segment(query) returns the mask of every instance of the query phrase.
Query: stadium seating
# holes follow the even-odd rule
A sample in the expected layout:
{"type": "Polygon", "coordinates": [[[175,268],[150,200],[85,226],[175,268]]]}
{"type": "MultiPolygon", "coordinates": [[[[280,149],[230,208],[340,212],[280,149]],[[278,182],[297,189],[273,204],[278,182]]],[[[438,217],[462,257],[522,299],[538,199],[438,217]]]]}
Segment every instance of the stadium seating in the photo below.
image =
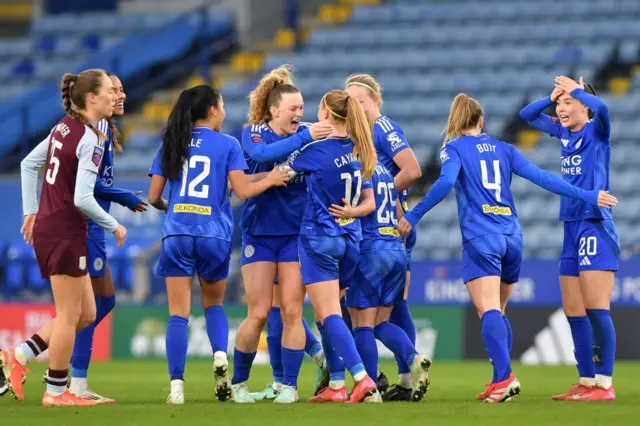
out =
{"type": "MultiPolygon", "coordinates": [[[[383,86],[385,101],[383,111],[401,125],[423,167],[435,163],[442,139],[441,131],[445,123],[451,99],[462,90],[477,98],[485,108],[487,133],[500,137],[526,103],[549,95],[556,75],[582,76],[590,82],[613,60],[626,64],[638,64],[640,57],[640,2],[629,0],[581,0],[531,2],[520,0],[428,2],[406,0],[374,5],[357,5],[344,25],[318,28],[311,33],[304,47],[299,52],[270,54],[263,61],[262,72],[288,62],[297,68],[296,83],[302,90],[307,108],[305,119],[312,120],[320,97],[329,89],[343,87],[346,76],[353,72],[373,73],[383,86]]],[[[612,191],[625,199],[614,212],[621,229],[632,228],[629,221],[640,214],[640,200],[632,192],[639,177],[640,153],[631,146],[640,131],[640,124],[634,119],[640,112],[640,77],[638,73],[630,93],[616,97],[604,94],[613,120],[612,191]]],[[[563,229],[557,220],[559,199],[516,176],[512,185],[525,235],[526,257],[558,258],[563,229]]],[[[461,244],[452,194],[420,223],[420,236],[416,250],[417,257],[451,258],[459,256],[461,244]]],[[[256,81],[237,80],[222,85],[227,115],[225,131],[237,134],[246,118],[248,94],[256,81]]],[[[158,142],[158,134],[135,134],[127,150],[132,152],[119,157],[119,166],[132,171],[145,168],[138,162],[126,158],[150,158],[158,142]]],[[[545,169],[559,172],[559,142],[543,135],[537,146],[525,155],[545,169]]],[[[626,232],[621,242],[624,249],[640,244],[640,232],[626,232]]]]}

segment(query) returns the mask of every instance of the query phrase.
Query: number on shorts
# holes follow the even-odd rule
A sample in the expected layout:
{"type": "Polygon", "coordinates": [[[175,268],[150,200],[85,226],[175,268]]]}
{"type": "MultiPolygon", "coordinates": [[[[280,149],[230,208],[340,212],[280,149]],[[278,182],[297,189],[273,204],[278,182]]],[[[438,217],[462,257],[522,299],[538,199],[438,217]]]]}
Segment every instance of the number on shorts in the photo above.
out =
{"type": "Polygon", "coordinates": [[[353,176],[349,173],[342,173],[340,176],[341,180],[345,180],[345,199],[350,201],[351,205],[355,206],[358,204],[361,193],[362,179],[361,170],[357,170],[353,172],[353,176]],[[351,198],[352,192],[352,187],[353,177],[357,178],[356,188],[356,192],[353,198],[351,198]]]}
{"type": "Polygon", "coordinates": [[[383,182],[379,182],[376,190],[378,195],[384,195],[384,199],[382,201],[377,211],[377,219],[379,224],[387,224],[392,223],[393,225],[397,225],[397,219],[395,216],[395,208],[397,203],[393,196],[394,183],[388,182],[390,183],[383,182]],[[387,208],[387,204],[389,201],[392,208],[389,211],[387,208]]]}
{"type": "Polygon", "coordinates": [[[493,160],[493,165],[495,180],[495,182],[489,182],[486,160],[480,160],[481,169],[482,183],[484,188],[495,191],[495,197],[497,202],[501,202],[501,184],[500,167],[499,160],[493,160]]]}
{"type": "Polygon", "coordinates": [[[56,179],[59,169],[60,164],[60,160],[55,156],[56,149],[61,149],[63,145],[62,143],[54,138],[52,138],[50,158],[49,163],[53,167],[48,167],[46,173],[46,181],[51,185],[55,184],[56,179]]]}
{"type": "Polygon", "coordinates": [[[198,163],[202,163],[204,165],[202,172],[191,181],[188,186],[188,197],[204,198],[208,198],[209,192],[209,185],[202,185],[202,190],[197,190],[196,187],[205,179],[209,176],[210,170],[210,157],[199,155],[193,155],[189,160],[185,160],[183,164],[182,183],[180,192],[180,196],[184,196],[187,185],[187,180],[189,169],[196,168],[198,163]]]}
{"type": "Polygon", "coordinates": [[[596,255],[597,251],[597,238],[594,236],[587,237],[581,237],[579,241],[580,247],[578,254],[581,256],[587,255],[592,256],[596,255]]]}

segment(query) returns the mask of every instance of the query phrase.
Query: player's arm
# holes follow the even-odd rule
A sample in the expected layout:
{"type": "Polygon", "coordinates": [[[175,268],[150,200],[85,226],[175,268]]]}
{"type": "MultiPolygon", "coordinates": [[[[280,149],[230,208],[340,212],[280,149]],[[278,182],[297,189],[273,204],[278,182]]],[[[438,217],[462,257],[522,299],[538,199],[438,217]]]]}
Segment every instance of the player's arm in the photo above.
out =
{"type": "Polygon", "coordinates": [[[247,180],[250,182],[257,182],[262,180],[266,178],[269,174],[269,172],[260,172],[262,173],[250,174],[252,175],[247,175],[247,180]]]}
{"type": "Polygon", "coordinates": [[[442,167],[440,176],[432,186],[426,195],[411,211],[407,212],[399,222],[398,227],[399,232],[405,235],[414,227],[423,216],[445,198],[454,186],[461,168],[461,163],[457,151],[452,146],[445,146],[441,152],[442,167]]]}
{"type": "Polygon", "coordinates": [[[275,166],[272,171],[267,173],[266,177],[256,182],[252,182],[249,178],[255,175],[247,175],[244,170],[230,170],[228,176],[232,187],[238,199],[243,200],[257,196],[273,186],[285,186],[289,178],[288,170],[282,170],[275,166]]]}
{"type": "Polygon", "coordinates": [[[96,197],[109,201],[114,202],[126,207],[135,212],[146,211],[147,203],[133,191],[106,185],[98,175],[95,187],[95,193],[96,197]]]}
{"type": "Polygon", "coordinates": [[[394,178],[394,184],[398,192],[401,192],[406,190],[422,176],[420,165],[412,149],[408,148],[403,150],[394,156],[393,157],[393,162],[401,169],[394,178]]]}
{"type": "Polygon", "coordinates": [[[45,164],[48,150],[49,141],[49,137],[39,143],[21,162],[21,185],[22,191],[23,215],[35,215],[38,210],[37,190],[39,169],[45,164]]]}
{"type": "Polygon", "coordinates": [[[103,149],[97,145],[97,137],[91,132],[86,132],[78,145],[76,152],[78,163],[74,196],[74,205],[98,225],[107,231],[114,234],[118,239],[117,247],[121,247],[126,236],[126,229],[119,224],[113,217],[100,207],[94,196],[95,185],[99,167],[102,161],[103,149]]]}
{"type": "Polygon", "coordinates": [[[595,127],[605,136],[609,136],[611,127],[609,112],[607,104],[603,100],[598,97],[586,92],[581,88],[576,88],[570,92],[571,96],[587,106],[594,114],[594,121],[600,125],[595,127]]]}
{"type": "Polygon", "coordinates": [[[592,205],[607,208],[609,208],[617,204],[617,199],[609,194],[605,191],[594,190],[588,191],[572,185],[566,182],[561,178],[547,171],[541,169],[532,163],[525,159],[515,147],[508,145],[510,147],[513,169],[514,173],[549,191],[559,195],[565,196],[580,200],[592,205]]]}
{"type": "Polygon", "coordinates": [[[168,201],[161,196],[163,192],[166,184],[166,179],[163,175],[155,174],[151,174],[151,180],[149,190],[149,203],[154,207],[159,210],[167,212],[168,208],[168,201]]]}
{"type": "Polygon", "coordinates": [[[380,127],[383,131],[378,133],[378,144],[400,169],[400,171],[394,178],[394,185],[399,193],[409,188],[411,184],[418,180],[422,175],[420,165],[404,134],[398,129],[394,129],[388,132],[389,129],[379,123],[375,124],[380,127]]]}
{"type": "Polygon", "coordinates": [[[242,147],[252,160],[262,163],[276,161],[285,156],[299,149],[307,143],[329,136],[333,129],[331,125],[324,123],[316,123],[308,128],[287,138],[268,144],[265,143],[263,136],[258,126],[249,127],[243,132],[242,141],[242,147]]]}
{"type": "Polygon", "coordinates": [[[562,127],[557,120],[543,113],[546,109],[555,103],[562,92],[555,89],[551,96],[538,100],[526,106],[520,111],[519,115],[521,119],[531,126],[550,135],[551,137],[561,138],[562,134],[562,127]]]}
{"type": "Polygon", "coordinates": [[[276,166],[261,179],[254,181],[254,176],[258,176],[261,174],[255,175],[248,175],[244,172],[248,167],[241,149],[238,143],[230,143],[230,147],[228,163],[228,178],[237,197],[241,200],[245,200],[257,196],[273,186],[285,186],[289,178],[289,169],[281,169],[276,166]]]}
{"type": "Polygon", "coordinates": [[[150,204],[157,209],[166,212],[168,209],[168,204],[167,200],[163,199],[162,196],[166,183],[166,178],[162,166],[162,157],[163,153],[161,145],[157,150],[148,173],[151,178],[150,186],[148,194],[148,199],[150,204]]]}

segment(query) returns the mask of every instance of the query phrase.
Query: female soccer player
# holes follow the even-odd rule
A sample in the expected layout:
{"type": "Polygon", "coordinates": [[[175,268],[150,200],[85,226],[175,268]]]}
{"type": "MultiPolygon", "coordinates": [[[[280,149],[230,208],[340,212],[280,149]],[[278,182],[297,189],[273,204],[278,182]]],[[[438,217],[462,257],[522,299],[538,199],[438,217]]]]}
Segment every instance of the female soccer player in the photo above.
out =
{"type": "Polygon", "coordinates": [[[79,398],[66,389],[68,368],[76,332],[90,325],[96,318],[96,307],[90,280],[87,274],[87,216],[104,229],[115,234],[118,240],[117,246],[121,247],[126,236],[125,228],[99,206],[94,197],[94,189],[97,173],[103,156],[105,135],[94,127],[100,120],[111,117],[115,102],[112,81],[103,70],[86,70],[77,75],[67,74],[62,79],[63,106],[67,114],[50,133],[45,176],[39,210],[37,206],[37,188],[38,168],[30,168],[31,161],[22,162],[23,202],[25,217],[21,231],[27,244],[33,244],[43,278],[50,278],[56,309],[56,318],[37,335],[18,348],[0,352],[0,361],[14,398],[23,399],[21,386],[27,362],[49,347],[50,359],[47,377],[47,389],[42,399],[43,406],[77,406],[96,405],[98,401],[79,398]]]}
{"type": "MultiPolygon", "coordinates": [[[[371,178],[377,209],[360,219],[362,228],[363,238],[360,244],[360,257],[354,278],[347,290],[346,301],[350,311],[356,346],[370,377],[376,377],[378,365],[378,353],[376,343],[376,338],[411,367],[413,393],[411,399],[416,402],[420,401],[426,393],[428,384],[428,370],[432,362],[426,355],[420,355],[404,331],[389,321],[391,312],[397,300],[401,299],[404,292],[407,257],[403,240],[396,228],[398,221],[397,217],[403,217],[403,211],[395,188],[393,175],[379,162],[371,178]]],[[[344,401],[346,397],[346,388],[335,390],[328,386],[316,399],[326,401],[344,401]]],[[[330,213],[339,219],[348,219],[355,216],[353,208],[334,205],[329,209],[330,213]]]]}
{"type": "MultiPolygon", "coordinates": [[[[417,181],[422,175],[419,163],[401,128],[388,117],[381,114],[380,109],[383,103],[382,90],[378,82],[371,76],[367,74],[353,74],[346,81],[346,91],[357,99],[364,109],[369,121],[373,123],[373,139],[380,163],[391,172],[394,177],[394,184],[400,196],[403,209],[408,210],[407,198],[410,185],[417,181]]],[[[410,267],[412,250],[416,242],[416,230],[407,236],[405,244],[408,261],[407,265],[406,282],[403,298],[398,300],[392,312],[390,321],[399,327],[407,334],[415,346],[416,339],[416,330],[407,303],[407,299],[410,282],[410,267]]],[[[384,394],[384,401],[397,401],[410,400],[412,392],[411,387],[412,383],[410,366],[405,363],[400,357],[396,357],[398,368],[398,383],[387,392],[388,384],[387,378],[381,373],[378,379],[378,387],[384,394]]]]}
{"type": "MultiPolygon", "coordinates": [[[[243,242],[241,264],[248,305],[248,315],[237,330],[234,354],[233,399],[239,403],[251,403],[255,400],[249,392],[247,384],[252,363],[255,357],[261,331],[270,317],[269,342],[276,385],[280,373],[283,386],[297,387],[298,358],[303,357],[305,347],[309,349],[316,365],[323,366],[322,350],[302,316],[304,294],[298,261],[297,244],[306,190],[302,175],[291,180],[286,188],[274,188],[246,202],[241,224],[243,232],[243,242]],[[281,309],[272,309],[272,292],[277,272],[281,309]],[[282,343],[281,356],[278,356],[278,340],[282,343]]],[[[283,162],[287,155],[311,141],[328,136],[333,128],[325,122],[308,126],[300,124],[304,108],[301,92],[292,83],[290,69],[281,67],[265,75],[250,95],[249,124],[243,134],[243,146],[252,175],[272,169],[274,162],[283,162]]],[[[276,402],[289,402],[287,394],[276,397],[276,402]]]]}
{"type": "Polygon", "coordinates": [[[272,186],[286,186],[288,171],[275,169],[261,176],[258,182],[249,182],[244,172],[247,168],[240,145],[236,139],[220,132],[225,115],[223,99],[218,91],[208,86],[199,86],[183,91],[174,106],[162,135],[162,143],[149,171],[150,178],[149,201],[154,207],[167,212],[164,228],[161,253],[156,273],[165,277],[169,307],[169,318],[166,338],[167,358],[171,383],[171,390],[167,400],[168,404],[184,404],[184,372],[188,341],[188,322],[191,304],[191,288],[193,276],[197,273],[200,283],[207,330],[214,356],[213,364],[217,398],[223,402],[231,397],[227,362],[228,322],[222,306],[229,266],[233,221],[228,190],[228,179],[239,199],[245,199],[256,196],[272,186]],[[169,181],[169,200],[164,200],[161,194],[169,181]]]}
{"type": "MultiPolygon", "coordinates": [[[[340,289],[350,282],[356,268],[359,256],[359,242],[362,238],[360,224],[357,219],[334,219],[328,209],[333,205],[347,204],[354,207],[353,216],[357,217],[368,214],[375,209],[375,199],[369,182],[376,164],[376,155],[371,136],[371,130],[363,110],[358,101],[343,91],[334,90],[324,96],[319,106],[318,121],[330,123],[335,130],[329,138],[309,143],[289,156],[288,163],[294,172],[305,175],[307,194],[298,247],[302,279],[320,325],[320,330],[326,338],[326,351],[330,346],[342,360],[356,382],[349,402],[354,403],[379,398],[374,381],[369,377],[356,348],[353,337],[341,316],[340,289]]],[[[289,391],[297,396],[296,390],[283,387],[282,392],[289,391]]]]}
{"type": "MultiPolygon", "coordinates": [[[[71,363],[72,369],[71,392],[82,398],[95,400],[103,404],[111,404],[117,402],[110,398],[106,398],[92,391],[88,386],[87,378],[95,329],[115,306],[115,290],[113,281],[106,257],[106,242],[104,230],[94,222],[89,219],[87,244],[88,248],[88,267],[96,303],[97,312],[95,321],[83,330],[77,333],[71,363]]],[[[134,192],[113,186],[114,173],[113,158],[113,151],[121,152],[122,148],[118,141],[119,133],[112,119],[103,119],[98,124],[98,129],[106,135],[103,158],[99,171],[95,189],[96,200],[105,211],[109,212],[112,201],[127,207],[136,213],[146,211],[147,204],[134,192]]],[[[124,115],[124,104],[126,97],[122,83],[116,75],[107,73],[113,84],[116,101],[113,116],[120,116],[124,115]]],[[[46,158],[46,146],[42,163],[46,158]]]]}
{"type": "Polygon", "coordinates": [[[522,252],[522,234],[509,186],[501,183],[510,183],[514,173],[554,193],[581,200],[586,204],[608,208],[616,204],[617,200],[606,192],[597,190],[587,191],[568,184],[551,173],[541,170],[529,162],[511,145],[492,138],[481,131],[484,125],[483,111],[479,103],[465,94],[459,94],[453,101],[446,129],[446,143],[440,153],[442,164],[441,174],[424,199],[402,218],[397,228],[405,236],[426,213],[441,201],[455,185],[459,219],[463,241],[463,276],[472,300],[481,317],[483,342],[495,369],[491,386],[477,398],[487,403],[504,402],[520,392],[520,384],[511,371],[509,350],[510,332],[504,313],[514,283],[518,282],[522,252]]]}
{"type": "MultiPolygon", "coordinates": [[[[614,280],[614,273],[618,269],[619,241],[610,210],[587,205],[583,201],[562,197],[559,219],[564,222],[564,242],[560,264],[560,281],[564,310],[572,332],[579,376],[579,384],[572,386],[568,392],[553,397],[554,400],[613,400],[617,397],[611,382],[615,357],[616,335],[610,312],[610,302],[614,280]]],[[[608,190],[611,146],[609,113],[607,105],[596,96],[592,86],[583,82],[581,77],[578,83],[567,77],[556,77],[555,87],[550,97],[533,102],[520,112],[520,117],[530,125],[561,140],[561,170],[564,180],[586,190],[608,190]],[[557,120],[542,113],[556,102],[557,120]]]]}

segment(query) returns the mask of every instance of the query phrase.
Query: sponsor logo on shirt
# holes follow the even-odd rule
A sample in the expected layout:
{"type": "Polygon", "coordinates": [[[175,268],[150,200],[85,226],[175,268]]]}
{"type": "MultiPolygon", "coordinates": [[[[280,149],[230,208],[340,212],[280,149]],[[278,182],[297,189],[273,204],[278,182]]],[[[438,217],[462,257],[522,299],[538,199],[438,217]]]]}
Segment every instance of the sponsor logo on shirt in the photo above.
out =
{"type": "Polygon", "coordinates": [[[573,176],[577,175],[581,175],[581,167],[582,159],[580,155],[573,155],[571,156],[561,157],[561,171],[562,175],[569,175],[573,176]]]}
{"type": "Polygon", "coordinates": [[[393,227],[382,227],[377,229],[380,235],[382,235],[398,237],[400,236],[399,232],[393,227]]]}
{"type": "Polygon", "coordinates": [[[390,144],[391,146],[391,150],[394,151],[403,146],[404,142],[402,138],[400,138],[400,137],[396,131],[394,131],[387,134],[387,140],[390,144]]]}
{"type": "Polygon", "coordinates": [[[176,213],[190,213],[209,216],[212,214],[212,210],[210,206],[204,206],[193,204],[188,204],[180,203],[174,205],[173,212],[176,213]]]}
{"type": "Polygon", "coordinates": [[[263,136],[259,133],[251,133],[250,137],[252,142],[255,144],[256,143],[261,143],[264,141],[263,136]]]}
{"type": "Polygon", "coordinates": [[[93,164],[97,167],[99,167],[103,156],[103,148],[96,146],[93,151],[92,160],[93,164]]]}
{"type": "Polygon", "coordinates": [[[485,214],[491,214],[500,215],[511,216],[512,214],[510,207],[496,206],[491,206],[487,204],[483,204],[482,207],[484,215],[485,214]]]}
{"type": "Polygon", "coordinates": [[[345,226],[354,222],[355,220],[355,218],[349,218],[347,219],[338,219],[338,221],[337,221],[340,226],[345,226]]]}

